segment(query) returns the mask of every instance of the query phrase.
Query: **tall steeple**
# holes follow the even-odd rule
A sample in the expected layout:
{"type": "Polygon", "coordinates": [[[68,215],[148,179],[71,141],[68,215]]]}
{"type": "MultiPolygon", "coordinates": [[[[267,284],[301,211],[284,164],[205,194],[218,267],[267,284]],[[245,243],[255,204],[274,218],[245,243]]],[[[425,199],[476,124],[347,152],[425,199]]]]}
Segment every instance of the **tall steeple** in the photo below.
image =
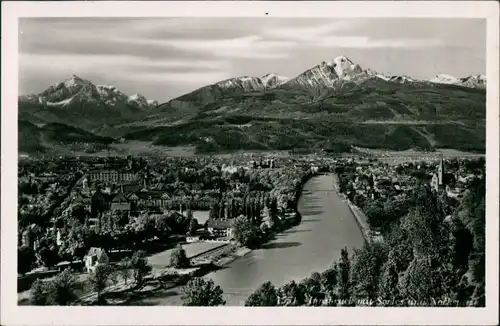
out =
{"type": "Polygon", "coordinates": [[[444,174],[445,172],[444,167],[444,163],[443,158],[441,155],[441,159],[439,163],[438,170],[438,185],[440,186],[444,185],[444,174]]]}

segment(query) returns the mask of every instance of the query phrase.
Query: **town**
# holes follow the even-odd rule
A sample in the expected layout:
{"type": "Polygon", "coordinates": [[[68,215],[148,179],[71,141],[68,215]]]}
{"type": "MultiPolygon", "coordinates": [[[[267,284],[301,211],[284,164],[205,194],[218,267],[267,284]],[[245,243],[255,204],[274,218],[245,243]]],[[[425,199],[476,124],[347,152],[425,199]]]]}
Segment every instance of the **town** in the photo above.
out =
{"type": "Polygon", "coordinates": [[[233,243],[235,239],[248,246],[255,245],[277,228],[276,221],[281,221],[280,228],[297,223],[296,201],[302,184],[314,172],[314,167],[305,168],[301,162],[280,168],[274,159],[257,159],[237,162],[214,158],[150,160],[130,157],[82,158],[61,157],[44,160],[27,160],[19,163],[19,223],[20,271],[30,285],[29,273],[34,266],[38,272],[50,270],[54,273],[67,267],[82,273],[93,273],[101,258],[113,261],[133,254],[131,248],[139,249],[150,254],[160,252],[184,243],[183,251],[196,255],[233,243]],[[251,235],[241,232],[242,228],[257,230],[251,235]],[[239,226],[240,234],[235,233],[239,226]]]}
{"type": "MultiPolygon", "coordinates": [[[[335,181],[331,185],[347,202],[367,243],[383,243],[396,222],[412,208],[415,189],[423,184],[442,201],[445,216],[448,221],[461,206],[465,195],[472,184],[484,179],[485,158],[445,158],[436,155],[433,160],[420,160],[391,164],[366,155],[338,155],[321,153],[313,155],[257,155],[251,154],[185,157],[73,157],[29,158],[19,160],[18,279],[19,303],[40,305],[99,304],[129,304],[159,288],[184,286],[198,276],[225,266],[253,249],[261,247],[281,233],[300,224],[302,217],[298,204],[305,183],[315,176],[326,173],[335,175],[335,181]],[[70,283],[79,284],[72,290],[60,290],[70,283]]],[[[206,303],[188,301],[187,305],[211,305],[206,303]]]]}

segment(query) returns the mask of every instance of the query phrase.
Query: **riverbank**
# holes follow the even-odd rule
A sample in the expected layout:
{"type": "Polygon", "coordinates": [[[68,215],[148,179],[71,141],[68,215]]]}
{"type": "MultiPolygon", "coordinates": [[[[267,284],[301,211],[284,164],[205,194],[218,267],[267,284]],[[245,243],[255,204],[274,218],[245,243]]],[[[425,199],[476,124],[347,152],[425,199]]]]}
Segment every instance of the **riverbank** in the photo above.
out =
{"type": "MultiPolygon", "coordinates": [[[[181,269],[168,266],[156,266],[145,279],[143,287],[137,288],[134,284],[121,282],[108,287],[102,292],[102,296],[106,301],[106,305],[143,305],[140,303],[150,297],[152,298],[164,296],[181,289],[188,281],[195,277],[200,277],[222,268],[246,252],[233,244],[218,244],[216,248],[211,248],[204,252],[199,253],[190,256],[191,262],[191,267],[181,269]]],[[[95,293],[89,293],[79,298],[76,305],[95,305],[97,297],[95,293]]]]}
{"type": "Polygon", "coordinates": [[[233,253],[227,256],[221,257],[215,262],[213,263],[220,268],[225,267],[237,259],[243,257],[247,254],[251,252],[252,252],[252,250],[248,248],[244,247],[238,247],[233,253]]]}
{"type": "MultiPolygon", "coordinates": [[[[333,262],[340,258],[340,251],[344,248],[361,248],[365,241],[354,216],[346,202],[333,188],[334,174],[330,173],[316,176],[305,183],[304,189],[298,202],[297,210],[302,217],[301,223],[276,234],[274,238],[264,244],[257,249],[241,248],[231,244],[224,248],[211,253],[206,259],[212,260],[214,264],[203,271],[203,278],[210,279],[224,291],[223,296],[229,306],[242,306],[250,294],[263,283],[269,281],[277,286],[281,286],[293,280],[298,281],[310,276],[314,272],[326,270],[333,262]]],[[[179,306],[183,305],[182,294],[182,285],[179,281],[176,286],[171,280],[179,278],[173,275],[170,280],[164,282],[164,286],[141,292],[122,305],[149,306],[179,306]]]]}
{"type": "Polygon", "coordinates": [[[368,224],[366,215],[356,206],[348,199],[346,197],[346,201],[359,226],[364,238],[367,243],[371,243],[372,241],[371,231],[368,224]]]}
{"type": "Polygon", "coordinates": [[[157,271],[156,275],[147,279],[147,283],[143,288],[139,289],[129,288],[106,294],[106,297],[108,305],[133,305],[142,306],[159,305],[164,304],[165,300],[168,301],[168,305],[182,305],[182,287],[188,283],[193,277],[202,277],[213,272],[223,269],[237,259],[244,256],[252,250],[239,247],[233,244],[230,244],[212,251],[207,256],[201,257],[196,257],[190,268],[182,269],[176,269],[170,268],[159,271],[157,271]]]}
{"type": "Polygon", "coordinates": [[[338,183],[338,175],[335,174],[334,178],[334,182],[333,186],[338,195],[345,200],[357,223],[360,229],[364,239],[368,243],[372,242],[371,230],[368,223],[366,215],[356,206],[343,194],[340,191],[338,183]]]}

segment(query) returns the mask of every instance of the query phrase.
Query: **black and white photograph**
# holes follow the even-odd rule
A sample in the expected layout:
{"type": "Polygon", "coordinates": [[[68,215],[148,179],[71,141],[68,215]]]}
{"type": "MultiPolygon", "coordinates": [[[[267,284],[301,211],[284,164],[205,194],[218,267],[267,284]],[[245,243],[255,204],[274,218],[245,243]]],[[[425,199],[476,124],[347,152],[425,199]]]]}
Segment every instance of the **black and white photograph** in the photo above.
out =
{"type": "MultiPolygon", "coordinates": [[[[123,14],[94,10],[95,14],[17,14],[17,28],[9,31],[16,39],[10,84],[14,102],[2,108],[2,271],[7,250],[12,277],[8,298],[17,309],[49,309],[62,306],[81,307],[134,309],[180,307],[324,307],[331,316],[340,308],[404,308],[409,310],[427,308],[486,310],[498,320],[498,65],[490,65],[489,36],[498,36],[489,16],[352,16],[301,15],[297,5],[293,15],[274,15],[282,6],[253,15],[169,14],[169,4],[162,15],[123,14]],[[4,146],[8,141],[13,149],[8,155],[4,146]]],[[[358,310],[341,310],[351,318],[360,318],[358,310]]]]}

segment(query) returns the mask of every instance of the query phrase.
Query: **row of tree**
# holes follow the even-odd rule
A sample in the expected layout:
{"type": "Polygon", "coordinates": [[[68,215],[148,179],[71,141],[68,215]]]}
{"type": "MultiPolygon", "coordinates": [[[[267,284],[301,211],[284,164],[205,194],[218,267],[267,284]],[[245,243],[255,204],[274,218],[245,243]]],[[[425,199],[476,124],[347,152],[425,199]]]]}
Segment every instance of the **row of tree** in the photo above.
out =
{"type": "MultiPolygon", "coordinates": [[[[139,288],[144,285],[145,276],[151,271],[151,266],[147,263],[146,253],[143,251],[135,251],[131,258],[125,258],[118,264],[112,264],[105,262],[99,262],[89,276],[87,281],[91,287],[91,291],[97,295],[97,303],[104,304],[102,293],[109,285],[118,283],[120,278],[126,285],[132,275],[135,286],[139,288]]],[[[50,280],[45,280],[37,279],[33,284],[31,288],[31,304],[36,305],[72,305],[78,298],[78,291],[81,292],[85,281],[79,281],[73,272],[68,268],[50,280]]]]}
{"type": "Polygon", "coordinates": [[[270,283],[264,284],[248,298],[246,304],[250,306],[281,305],[361,305],[404,306],[420,305],[435,306],[484,306],[484,218],[484,179],[478,179],[473,187],[469,189],[456,213],[450,217],[445,217],[439,198],[425,186],[420,189],[414,199],[414,207],[394,225],[383,243],[366,244],[349,258],[347,248],[342,250],[340,259],[333,264],[331,268],[320,274],[316,273],[298,284],[291,282],[277,289],[270,283]]]}
{"type": "MultiPolygon", "coordinates": [[[[341,250],[340,257],[330,268],[321,273],[315,273],[299,282],[292,281],[280,287],[276,287],[269,282],[263,284],[247,298],[245,305],[250,306],[396,306],[485,306],[485,300],[485,201],[485,186],[483,178],[478,178],[467,191],[459,207],[452,216],[446,216],[438,196],[425,186],[420,187],[412,199],[413,207],[409,207],[408,212],[393,224],[383,243],[365,243],[362,248],[353,250],[351,256],[347,248],[341,250]]],[[[221,289],[211,284],[202,286],[213,295],[221,296],[219,301],[200,300],[195,302],[200,305],[223,305],[221,289]]]]}

